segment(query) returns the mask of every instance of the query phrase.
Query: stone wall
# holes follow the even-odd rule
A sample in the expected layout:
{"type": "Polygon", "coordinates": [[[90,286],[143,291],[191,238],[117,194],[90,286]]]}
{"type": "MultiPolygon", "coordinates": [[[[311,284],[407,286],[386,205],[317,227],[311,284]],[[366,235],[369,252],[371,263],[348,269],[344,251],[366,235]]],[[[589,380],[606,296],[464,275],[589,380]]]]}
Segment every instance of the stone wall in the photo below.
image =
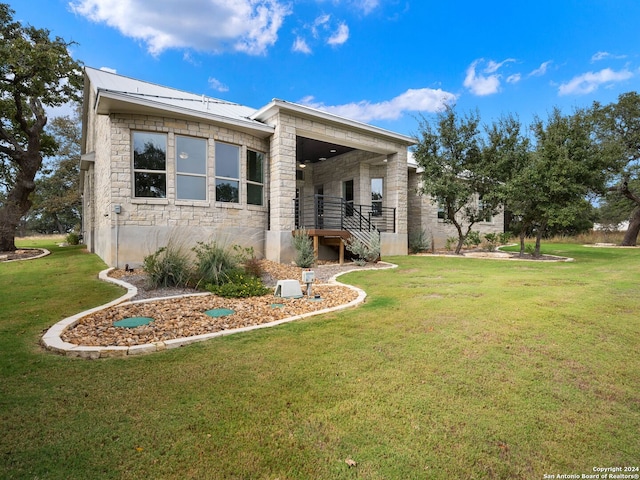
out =
{"type": "Polygon", "coordinates": [[[210,240],[253,247],[257,255],[264,255],[264,232],[267,226],[268,170],[269,160],[266,156],[264,187],[264,206],[248,205],[246,201],[246,149],[268,153],[268,141],[248,134],[207,124],[151,116],[111,114],[90,119],[92,141],[87,144],[96,145],[93,188],[95,197],[93,205],[94,250],[110,265],[139,265],[145,256],[162,246],[171,238],[175,241],[179,238],[189,244],[210,240]],[[167,133],[166,198],[133,198],[132,135],[134,131],[167,133]],[[175,144],[176,134],[207,139],[207,200],[202,201],[176,199],[175,144]],[[213,144],[217,141],[240,145],[240,203],[215,202],[215,149],[213,144]],[[121,207],[120,215],[113,212],[116,205],[121,207]]]}

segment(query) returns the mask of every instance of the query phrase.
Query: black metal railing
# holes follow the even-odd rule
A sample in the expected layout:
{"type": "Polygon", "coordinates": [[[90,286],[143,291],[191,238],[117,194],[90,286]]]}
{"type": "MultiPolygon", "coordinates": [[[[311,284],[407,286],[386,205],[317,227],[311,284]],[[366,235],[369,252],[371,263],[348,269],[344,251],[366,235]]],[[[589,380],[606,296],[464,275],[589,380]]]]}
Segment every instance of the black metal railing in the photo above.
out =
{"type": "Polygon", "coordinates": [[[396,232],[396,208],[382,207],[378,204],[370,205],[360,205],[348,202],[342,198],[322,195],[314,195],[313,197],[299,198],[294,199],[295,203],[295,224],[297,228],[328,230],[363,231],[396,232]]]}

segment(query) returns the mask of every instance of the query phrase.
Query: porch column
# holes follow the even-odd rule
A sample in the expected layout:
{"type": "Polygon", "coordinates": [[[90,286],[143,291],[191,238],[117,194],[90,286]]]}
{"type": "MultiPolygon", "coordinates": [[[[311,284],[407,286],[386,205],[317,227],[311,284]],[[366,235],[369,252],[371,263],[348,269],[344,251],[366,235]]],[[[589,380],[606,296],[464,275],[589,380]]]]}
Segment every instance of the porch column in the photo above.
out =
{"type": "Polygon", "coordinates": [[[400,146],[397,152],[387,156],[387,183],[385,197],[386,205],[396,209],[396,218],[395,233],[383,233],[381,237],[381,255],[408,255],[408,227],[407,229],[408,215],[407,205],[408,199],[408,171],[406,146],[400,146]]]}
{"type": "Polygon", "coordinates": [[[265,236],[265,255],[267,259],[282,263],[288,263],[294,259],[294,253],[292,247],[292,232],[295,227],[295,213],[294,202],[296,183],[296,130],[292,119],[286,115],[279,113],[267,122],[275,127],[275,132],[271,140],[269,170],[270,227],[265,236]]]}

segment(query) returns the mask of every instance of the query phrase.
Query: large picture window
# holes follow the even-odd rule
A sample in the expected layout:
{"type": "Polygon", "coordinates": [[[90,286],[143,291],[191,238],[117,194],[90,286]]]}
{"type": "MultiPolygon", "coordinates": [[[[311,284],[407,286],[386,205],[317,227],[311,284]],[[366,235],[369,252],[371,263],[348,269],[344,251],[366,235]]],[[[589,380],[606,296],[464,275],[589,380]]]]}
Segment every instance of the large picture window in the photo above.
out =
{"type": "Polygon", "coordinates": [[[264,177],[264,159],[265,157],[263,153],[247,150],[247,203],[253,205],[263,205],[264,177]]]}
{"type": "Polygon", "coordinates": [[[216,201],[224,202],[239,203],[240,166],[240,149],[238,146],[216,142],[215,153],[216,189],[216,201]]]}
{"type": "Polygon", "coordinates": [[[133,132],[133,159],[134,181],[134,197],[166,198],[166,148],[167,142],[166,135],[162,134],[145,132],[133,132]]]}
{"type": "Polygon", "coordinates": [[[207,158],[207,149],[206,140],[189,137],[180,136],[176,136],[176,195],[178,200],[206,200],[207,196],[206,176],[207,158]]]}

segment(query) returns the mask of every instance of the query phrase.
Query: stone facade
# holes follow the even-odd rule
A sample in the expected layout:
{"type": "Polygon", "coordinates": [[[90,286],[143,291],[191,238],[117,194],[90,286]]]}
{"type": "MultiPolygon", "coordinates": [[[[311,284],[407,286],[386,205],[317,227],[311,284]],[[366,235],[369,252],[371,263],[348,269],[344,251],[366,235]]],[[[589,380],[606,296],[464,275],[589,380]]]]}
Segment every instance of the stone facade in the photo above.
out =
{"type": "MultiPolygon", "coordinates": [[[[443,219],[438,218],[438,205],[429,197],[419,193],[420,183],[420,174],[416,170],[411,168],[408,179],[409,201],[409,218],[412,220],[408,223],[410,236],[418,235],[422,233],[434,249],[439,249],[444,247],[448,238],[453,237],[458,238],[457,232],[454,226],[448,223],[445,223],[443,219]]],[[[473,231],[478,231],[482,234],[491,233],[502,233],[504,230],[504,215],[501,213],[492,218],[490,222],[482,222],[475,224],[472,228],[473,231]]]]}
{"type": "Polygon", "coordinates": [[[170,118],[135,115],[112,114],[108,116],[95,116],[90,124],[94,126],[92,143],[95,147],[95,162],[85,174],[84,190],[87,197],[83,227],[90,246],[110,265],[139,265],[144,257],[169,241],[190,243],[215,240],[223,244],[241,243],[245,246],[254,248],[258,255],[263,255],[264,233],[267,220],[266,196],[268,192],[268,178],[265,178],[265,199],[263,207],[246,203],[246,149],[267,153],[269,149],[268,141],[247,134],[199,122],[180,121],[170,118]],[[166,198],[137,198],[133,197],[132,144],[132,132],[159,132],[167,135],[166,198]],[[202,201],[176,199],[175,144],[176,134],[207,140],[207,200],[202,201]],[[240,201],[236,203],[215,202],[215,171],[214,144],[216,140],[240,146],[240,201]],[[91,201],[90,188],[99,202],[91,201]],[[120,213],[115,212],[116,206],[120,206],[120,213]],[[235,241],[242,237],[242,242],[235,241]]]}
{"type": "MultiPolygon", "coordinates": [[[[408,254],[408,235],[425,230],[439,244],[452,234],[451,228],[437,219],[437,210],[430,201],[416,194],[418,178],[408,163],[408,148],[415,142],[412,138],[299,105],[277,100],[259,110],[191,94],[87,68],[83,112],[83,134],[81,172],[83,200],[83,235],[89,250],[96,253],[110,266],[139,266],[145,257],[170,242],[193,245],[214,240],[222,244],[252,247],[256,255],[287,264],[295,255],[291,245],[292,233],[296,227],[296,194],[306,203],[321,187],[323,195],[343,198],[345,182],[353,183],[353,203],[364,206],[372,204],[372,178],[382,187],[382,207],[393,215],[371,220],[380,223],[382,256],[408,254]],[[135,197],[132,143],[135,132],[162,134],[166,140],[165,191],[158,197],[135,197]],[[177,136],[204,140],[206,144],[206,200],[186,200],[177,199],[177,136]],[[216,201],[216,143],[238,146],[240,162],[238,203],[216,201]],[[248,178],[246,157],[249,150],[263,154],[263,205],[254,205],[247,202],[248,178]],[[305,165],[303,178],[298,178],[297,144],[301,140],[343,147],[342,154],[313,160],[305,165]]],[[[479,225],[480,231],[502,231],[502,222],[497,217],[492,224],[479,225]]]]}

